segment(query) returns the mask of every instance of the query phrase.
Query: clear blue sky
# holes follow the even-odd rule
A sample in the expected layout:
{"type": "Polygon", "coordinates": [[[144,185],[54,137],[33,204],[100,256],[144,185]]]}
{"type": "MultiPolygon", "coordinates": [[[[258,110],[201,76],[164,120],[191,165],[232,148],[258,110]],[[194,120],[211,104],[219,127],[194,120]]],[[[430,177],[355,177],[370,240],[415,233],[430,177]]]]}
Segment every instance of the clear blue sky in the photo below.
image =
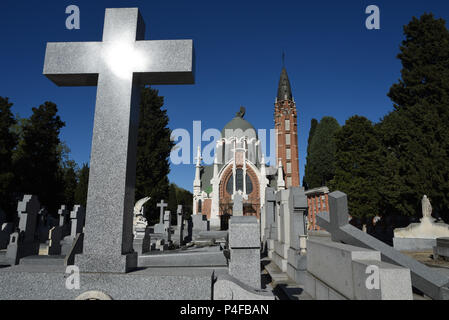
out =
{"type": "MultiPolygon", "coordinates": [[[[96,88],[58,88],[42,75],[46,42],[101,41],[105,8],[124,7],[139,7],[147,25],[146,39],[194,39],[196,54],[196,84],[187,86],[156,86],[164,97],[171,129],[182,128],[192,131],[192,121],[202,120],[203,129],[212,128],[221,129],[235,114],[241,105],[247,108],[246,118],[257,128],[269,129],[273,127],[273,106],[282,65],[282,51],[286,52],[286,64],[299,112],[299,151],[301,178],[304,171],[308,132],[312,118],[320,119],[324,116],[333,116],[342,124],[353,114],[363,115],[376,122],[393,107],[386,95],[390,87],[400,76],[400,62],[396,59],[403,36],[403,25],[425,12],[433,12],[436,16],[449,20],[449,2],[440,0],[413,1],[407,0],[386,1],[382,0],[246,1],[193,1],[72,0],[30,1],[1,0],[0,5],[0,37],[2,45],[0,52],[0,96],[7,96],[14,103],[13,112],[28,118],[32,109],[46,101],[53,101],[58,105],[61,118],[67,123],[60,136],[71,149],[70,157],[79,164],[89,162],[96,88]],[[368,31],[365,27],[365,8],[372,4],[379,5],[381,12],[381,31],[368,31]],[[79,5],[81,12],[81,30],[67,30],[65,8],[72,4],[79,5]]],[[[170,180],[191,191],[194,175],[194,165],[173,165],[170,180]]]]}

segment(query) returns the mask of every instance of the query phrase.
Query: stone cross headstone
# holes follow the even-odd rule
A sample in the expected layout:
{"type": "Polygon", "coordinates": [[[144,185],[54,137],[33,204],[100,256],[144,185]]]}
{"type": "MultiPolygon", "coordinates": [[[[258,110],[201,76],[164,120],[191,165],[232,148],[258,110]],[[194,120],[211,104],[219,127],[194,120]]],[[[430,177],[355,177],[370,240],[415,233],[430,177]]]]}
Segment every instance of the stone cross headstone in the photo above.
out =
{"type": "Polygon", "coordinates": [[[38,255],[39,251],[39,243],[36,231],[37,216],[40,209],[40,204],[36,196],[29,195],[25,195],[20,203],[19,201],[17,211],[18,211],[19,219],[18,232],[11,233],[10,242],[7,248],[6,256],[11,264],[18,264],[20,259],[27,256],[38,255]]]}
{"type": "Polygon", "coordinates": [[[161,208],[160,209],[160,218],[159,223],[163,223],[164,221],[164,216],[165,208],[168,207],[168,204],[163,201],[165,200],[161,200],[161,202],[157,204],[157,207],[161,208]]]}
{"type": "Polygon", "coordinates": [[[233,197],[233,216],[243,216],[243,196],[239,193],[235,193],[233,197]]]}
{"type": "Polygon", "coordinates": [[[177,226],[175,236],[177,236],[180,244],[182,244],[184,239],[183,240],[184,232],[184,222],[183,211],[183,207],[182,205],[178,205],[177,212],[177,226]]]}
{"type": "Polygon", "coordinates": [[[66,206],[67,205],[62,205],[58,211],[59,221],[59,225],[61,228],[62,236],[64,237],[70,234],[70,213],[66,206]]]}
{"type": "Polygon", "coordinates": [[[165,211],[164,218],[164,225],[165,231],[167,235],[168,241],[171,241],[171,212],[169,211],[165,211]]]}
{"type": "Polygon", "coordinates": [[[61,253],[62,228],[63,229],[61,226],[56,226],[58,227],[53,227],[49,232],[49,238],[48,255],[60,255],[61,253]]]}
{"type": "Polygon", "coordinates": [[[48,43],[45,58],[44,74],[58,86],[97,86],[97,93],[92,144],[85,230],[84,253],[76,258],[76,262],[82,271],[99,272],[126,272],[137,267],[137,255],[133,250],[133,214],[135,183],[137,136],[139,117],[139,102],[141,86],[145,84],[194,84],[193,61],[193,40],[144,41],[145,24],[137,8],[121,8],[119,9],[106,9],[102,42],[48,43]]]}
{"type": "Polygon", "coordinates": [[[70,214],[71,222],[71,237],[74,239],[78,233],[83,233],[83,229],[85,221],[85,217],[86,213],[84,207],[80,205],[75,205],[73,209],[70,214]]]}

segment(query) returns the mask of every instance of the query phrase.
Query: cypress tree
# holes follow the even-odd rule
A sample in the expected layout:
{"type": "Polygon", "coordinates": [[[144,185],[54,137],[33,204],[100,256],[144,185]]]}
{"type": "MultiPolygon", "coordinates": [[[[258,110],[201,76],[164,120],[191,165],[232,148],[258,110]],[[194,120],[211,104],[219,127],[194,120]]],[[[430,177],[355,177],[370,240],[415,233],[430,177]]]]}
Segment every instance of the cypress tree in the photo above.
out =
{"type": "Polygon", "coordinates": [[[168,202],[169,190],[169,184],[168,175],[170,171],[169,161],[169,157],[174,144],[171,138],[171,131],[168,127],[169,119],[167,115],[167,111],[162,109],[164,101],[162,97],[158,96],[158,91],[147,87],[142,89],[141,95],[140,116],[138,134],[137,161],[136,176],[136,201],[147,196],[152,198],[146,205],[147,218],[151,221],[157,220],[159,214],[155,204],[163,199],[168,202]]]}
{"type": "Polygon", "coordinates": [[[378,128],[384,145],[385,175],[381,190],[383,196],[385,209],[392,214],[411,215],[421,216],[421,200],[424,194],[430,198],[433,208],[444,218],[449,219],[449,168],[448,164],[449,152],[449,33],[443,19],[437,19],[431,14],[425,14],[418,19],[414,17],[410,23],[404,27],[405,39],[402,43],[398,57],[402,61],[401,80],[392,86],[388,95],[394,103],[394,110],[384,118],[378,128]]]}
{"type": "Polygon", "coordinates": [[[13,151],[16,147],[18,142],[18,135],[12,130],[14,125],[16,125],[16,121],[11,111],[12,103],[10,103],[8,98],[0,97],[0,210],[3,210],[6,214],[8,220],[11,220],[14,215],[17,204],[13,194],[13,186],[14,172],[12,159],[13,151]]]}
{"type": "Polygon", "coordinates": [[[309,189],[325,186],[333,179],[335,171],[335,153],[336,149],[334,137],[336,132],[340,129],[340,126],[335,118],[331,117],[324,117],[317,126],[310,143],[308,156],[305,174],[305,178],[309,189]]]}
{"type": "Polygon", "coordinates": [[[77,171],[77,180],[78,182],[75,191],[74,199],[76,205],[81,205],[85,207],[83,208],[86,208],[87,202],[88,184],[89,176],[89,167],[87,164],[83,164],[82,168],[77,171]]]}
{"type": "MultiPolygon", "coordinates": [[[[318,120],[316,119],[312,119],[311,122],[311,126],[309,132],[308,142],[307,151],[306,162],[305,171],[307,171],[308,162],[309,162],[310,153],[311,143],[316,130],[316,128],[318,125],[318,120]]],[[[306,178],[306,176],[304,176],[303,181],[303,188],[304,186],[307,190],[308,188],[308,184],[306,178]]]]}
{"type": "Polygon", "coordinates": [[[335,163],[335,175],[330,185],[331,189],[345,192],[348,196],[349,213],[352,217],[363,218],[372,217],[380,213],[379,206],[380,196],[378,190],[378,184],[380,173],[380,143],[372,123],[366,117],[354,116],[347,120],[344,126],[335,135],[336,146],[335,163]]]}
{"type": "Polygon", "coordinates": [[[64,187],[63,178],[63,173],[60,166],[61,160],[61,154],[59,134],[61,129],[65,124],[57,114],[57,106],[51,102],[46,102],[38,108],[32,108],[33,113],[28,121],[24,122],[23,133],[23,140],[19,145],[15,159],[15,164],[17,175],[18,186],[17,191],[23,193],[37,195],[42,205],[46,207],[50,213],[56,214],[58,208],[64,199],[63,191],[64,187]]]}

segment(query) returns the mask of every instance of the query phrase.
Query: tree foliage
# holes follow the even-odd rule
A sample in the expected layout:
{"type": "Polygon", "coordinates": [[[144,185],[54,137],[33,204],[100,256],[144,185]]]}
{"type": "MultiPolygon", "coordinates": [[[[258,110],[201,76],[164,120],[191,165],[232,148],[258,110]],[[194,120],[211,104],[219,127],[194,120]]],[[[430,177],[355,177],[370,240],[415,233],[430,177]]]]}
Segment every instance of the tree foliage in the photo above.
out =
{"type": "Polygon", "coordinates": [[[305,180],[309,189],[325,186],[333,179],[335,171],[335,153],[336,149],[334,137],[335,133],[340,129],[340,126],[335,118],[331,117],[324,117],[316,127],[312,136],[308,149],[307,162],[305,172],[305,180]]]}
{"type": "Polygon", "coordinates": [[[336,148],[335,167],[335,175],[330,184],[331,190],[340,190],[348,195],[349,212],[352,217],[362,218],[365,217],[371,217],[379,214],[379,206],[380,196],[378,190],[378,181],[381,174],[380,165],[380,153],[381,147],[372,122],[364,117],[354,116],[347,120],[344,126],[335,135],[336,148]]]}
{"type": "Polygon", "coordinates": [[[402,63],[401,80],[392,86],[388,95],[394,103],[395,110],[386,116],[379,125],[379,131],[384,148],[385,166],[384,181],[380,189],[385,200],[383,204],[385,209],[393,214],[414,215],[421,212],[420,205],[421,198],[426,195],[431,199],[434,210],[439,212],[443,216],[449,217],[449,167],[448,163],[449,155],[449,32],[445,26],[445,20],[437,19],[431,14],[425,14],[420,18],[414,18],[404,29],[406,38],[403,42],[398,57],[402,63]]]}
{"type": "Polygon", "coordinates": [[[49,212],[56,212],[57,208],[64,198],[64,192],[63,173],[60,166],[61,159],[60,142],[59,135],[61,128],[66,125],[57,114],[57,106],[51,102],[46,102],[37,108],[32,109],[33,113],[28,121],[26,121],[23,128],[23,140],[17,150],[15,165],[17,176],[17,191],[23,193],[37,195],[42,205],[46,206],[49,212]]]}
{"type": "Polygon", "coordinates": [[[169,120],[167,115],[167,111],[162,109],[163,105],[163,97],[158,96],[158,91],[147,87],[142,89],[141,98],[137,154],[136,183],[136,200],[149,196],[151,199],[147,204],[147,216],[150,220],[158,219],[158,212],[156,204],[162,200],[168,201],[169,193],[169,184],[168,175],[170,171],[169,161],[168,160],[174,144],[171,138],[171,131],[168,127],[169,120]]]}
{"type": "Polygon", "coordinates": [[[18,141],[18,135],[13,130],[13,126],[16,126],[16,121],[11,111],[12,103],[10,103],[8,98],[0,97],[0,209],[4,211],[8,216],[8,220],[11,219],[10,212],[14,210],[15,204],[13,192],[13,185],[14,173],[12,157],[13,157],[13,152],[17,145],[18,141]]]}

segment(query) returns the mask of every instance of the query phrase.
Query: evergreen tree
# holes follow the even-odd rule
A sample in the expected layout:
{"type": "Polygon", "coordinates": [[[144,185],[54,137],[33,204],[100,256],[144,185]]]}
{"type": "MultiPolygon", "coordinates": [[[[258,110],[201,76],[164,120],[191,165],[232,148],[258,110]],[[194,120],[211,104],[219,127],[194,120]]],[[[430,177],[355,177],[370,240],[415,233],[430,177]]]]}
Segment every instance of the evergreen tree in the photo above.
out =
{"type": "Polygon", "coordinates": [[[17,176],[17,191],[23,193],[37,195],[42,205],[46,206],[50,213],[56,214],[58,208],[64,199],[63,190],[63,173],[60,166],[61,156],[59,135],[61,128],[66,125],[57,114],[57,107],[54,103],[46,102],[38,108],[32,108],[33,113],[28,121],[24,122],[23,133],[23,140],[19,145],[15,159],[15,164],[17,176]]]}
{"type": "Polygon", "coordinates": [[[449,32],[445,26],[445,20],[435,19],[432,14],[424,14],[420,19],[414,18],[404,29],[406,38],[403,42],[398,57],[402,63],[402,77],[399,82],[393,85],[388,95],[394,103],[395,110],[384,118],[378,128],[384,147],[384,156],[386,160],[384,180],[381,190],[384,200],[385,210],[391,214],[412,215],[421,215],[420,203],[423,195],[427,195],[431,200],[434,211],[438,211],[443,218],[449,219],[449,168],[448,164],[449,154],[449,32]]]}
{"type": "Polygon", "coordinates": [[[70,209],[75,205],[75,194],[77,187],[77,165],[72,159],[64,163],[63,171],[64,193],[64,199],[63,203],[70,209]]]}
{"type": "Polygon", "coordinates": [[[169,186],[168,206],[167,209],[168,210],[172,213],[172,223],[175,223],[176,219],[176,215],[178,203],[177,196],[177,187],[175,184],[171,183],[169,186]]]}
{"type": "Polygon", "coordinates": [[[89,166],[85,163],[81,169],[77,171],[77,178],[78,182],[75,190],[74,199],[76,205],[82,205],[85,209],[87,206],[88,182],[89,178],[89,166]]]}
{"type": "Polygon", "coordinates": [[[169,121],[166,110],[162,110],[163,104],[163,97],[158,96],[158,91],[148,88],[142,89],[141,96],[140,115],[138,137],[137,157],[136,180],[136,200],[149,196],[152,199],[146,204],[147,210],[147,218],[151,221],[158,219],[159,212],[156,209],[156,204],[162,200],[168,201],[169,191],[169,184],[168,175],[170,171],[169,161],[169,157],[174,144],[171,138],[171,131],[168,127],[169,121]]]}
{"type": "Polygon", "coordinates": [[[13,151],[16,147],[18,142],[18,138],[17,134],[13,132],[13,126],[16,125],[16,121],[11,111],[12,103],[10,103],[8,98],[0,97],[0,210],[3,210],[7,215],[9,221],[14,215],[17,204],[13,195],[12,184],[14,177],[12,157],[13,151]]]}
{"type": "Polygon", "coordinates": [[[305,178],[308,188],[312,189],[315,188],[325,186],[333,179],[335,170],[335,153],[336,149],[334,137],[336,132],[340,129],[340,127],[336,119],[332,117],[324,117],[316,127],[310,145],[308,147],[309,151],[305,173],[305,178]]]}
{"type": "MultiPolygon", "coordinates": [[[[315,132],[318,125],[318,120],[316,119],[312,119],[311,122],[311,126],[309,131],[308,144],[307,151],[305,171],[307,171],[307,166],[309,161],[310,153],[310,149],[312,140],[315,132]]],[[[306,180],[306,176],[304,176],[303,179],[303,188],[304,186],[307,190],[308,188],[308,184],[306,180]]]]}
{"type": "Polygon", "coordinates": [[[349,213],[352,217],[363,218],[372,217],[380,213],[379,206],[380,196],[378,190],[378,184],[380,173],[380,153],[381,147],[373,125],[366,117],[352,116],[345,124],[335,135],[336,146],[335,163],[335,175],[330,184],[331,189],[345,192],[348,196],[349,213]]]}

